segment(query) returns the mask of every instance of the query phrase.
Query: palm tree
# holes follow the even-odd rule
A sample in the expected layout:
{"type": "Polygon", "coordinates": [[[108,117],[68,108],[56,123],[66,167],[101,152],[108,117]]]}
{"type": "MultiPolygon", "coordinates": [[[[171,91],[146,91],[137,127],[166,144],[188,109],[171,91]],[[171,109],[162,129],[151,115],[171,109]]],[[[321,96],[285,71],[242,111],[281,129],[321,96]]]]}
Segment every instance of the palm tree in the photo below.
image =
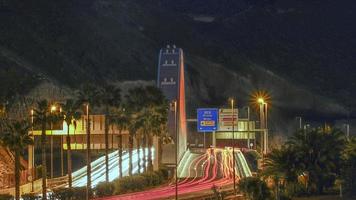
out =
{"type": "Polygon", "coordinates": [[[308,177],[307,190],[311,189],[311,192],[322,193],[324,189],[330,181],[334,176],[340,174],[341,164],[341,157],[342,152],[345,142],[344,133],[336,129],[329,130],[325,129],[317,128],[319,129],[313,129],[302,131],[297,132],[291,139],[287,144],[291,146],[294,150],[297,156],[301,163],[302,169],[301,169],[308,177]]]}
{"type": "Polygon", "coordinates": [[[258,177],[247,177],[242,179],[241,178],[239,185],[239,189],[244,195],[249,200],[256,200],[269,199],[271,198],[271,194],[268,187],[266,183],[258,177]]]}
{"type": "Polygon", "coordinates": [[[137,135],[136,133],[137,144],[141,144],[143,151],[143,168],[145,172],[147,170],[146,163],[147,162],[146,157],[146,149],[148,141],[147,142],[148,135],[151,129],[150,118],[151,116],[147,109],[143,108],[138,114],[137,116],[139,128],[137,135]],[[140,142],[140,139],[142,139],[142,142],[140,142]]]}
{"type": "Polygon", "coordinates": [[[91,84],[84,84],[78,92],[78,103],[86,106],[87,123],[85,124],[87,125],[86,129],[87,133],[86,132],[87,139],[86,137],[87,143],[87,153],[86,157],[87,161],[87,197],[90,198],[91,196],[91,147],[90,134],[90,130],[89,107],[93,108],[92,109],[100,104],[98,100],[99,93],[97,87],[91,84]]]}
{"type": "Polygon", "coordinates": [[[148,141],[148,170],[151,171],[153,170],[152,156],[153,138],[154,135],[160,137],[163,132],[165,126],[166,126],[168,114],[168,102],[165,98],[161,90],[155,87],[151,86],[147,86],[145,89],[146,103],[143,109],[143,113],[145,113],[146,119],[146,130],[149,130],[146,134],[148,141]]]}
{"type": "Polygon", "coordinates": [[[68,181],[68,185],[70,189],[72,186],[72,169],[71,150],[71,146],[70,129],[70,125],[74,124],[74,129],[76,129],[76,121],[81,118],[81,114],[82,113],[78,112],[79,106],[79,104],[75,102],[75,101],[71,99],[67,99],[65,104],[62,105],[62,111],[61,116],[62,114],[63,119],[66,123],[67,127],[67,135],[66,139],[67,149],[67,165],[68,181]]]}
{"type": "MultiPolygon", "coordinates": [[[[130,114],[129,122],[128,126],[129,134],[129,173],[130,177],[132,175],[133,167],[133,161],[132,157],[133,151],[134,139],[136,135],[136,133],[138,129],[138,123],[136,117],[135,118],[134,114],[130,114]]],[[[137,148],[139,148],[138,146],[137,148]]]]}
{"type": "Polygon", "coordinates": [[[122,178],[122,156],[123,150],[122,135],[122,131],[128,129],[129,121],[129,119],[127,113],[124,108],[119,108],[116,113],[114,122],[115,122],[117,126],[119,131],[119,137],[118,135],[119,142],[118,140],[119,146],[118,153],[119,171],[119,177],[122,178]]]}
{"type": "Polygon", "coordinates": [[[50,122],[52,119],[52,114],[50,108],[50,106],[47,100],[42,100],[38,102],[37,103],[37,107],[34,111],[34,115],[33,116],[34,120],[34,124],[39,125],[41,128],[41,136],[42,166],[42,195],[43,199],[46,199],[47,195],[46,181],[47,175],[46,154],[46,132],[47,126],[50,122]]]}
{"type": "Polygon", "coordinates": [[[4,147],[8,148],[14,155],[15,161],[15,199],[18,200],[20,199],[20,157],[22,156],[23,152],[28,146],[33,144],[33,140],[31,138],[28,134],[30,127],[30,126],[28,122],[23,120],[23,121],[7,121],[5,127],[1,127],[2,134],[0,134],[0,144],[4,147]]]}
{"type": "Polygon", "coordinates": [[[111,108],[114,108],[119,106],[120,105],[121,97],[121,90],[113,85],[107,85],[100,89],[100,104],[104,106],[105,118],[105,128],[104,126],[105,134],[105,172],[106,182],[110,181],[109,180],[109,161],[108,157],[109,151],[108,145],[109,147],[109,139],[108,141],[109,133],[109,127],[111,122],[113,122],[112,118],[113,118],[111,111],[110,113],[111,108]]]}
{"type": "Polygon", "coordinates": [[[287,145],[283,145],[280,149],[274,149],[268,154],[266,159],[264,163],[264,170],[261,174],[266,178],[270,177],[274,180],[277,191],[276,194],[278,193],[279,185],[280,182],[291,185],[295,188],[294,186],[297,184],[299,175],[302,174],[301,168],[302,168],[301,162],[297,155],[297,152],[291,147],[287,145]]]}
{"type": "MultiPolygon", "coordinates": [[[[125,97],[126,99],[126,109],[128,113],[129,119],[129,124],[128,128],[129,132],[129,173],[131,176],[132,172],[132,157],[133,145],[134,137],[138,137],[141,135],[137,134],[137,132],[141,127],[142,122],[139,117],[139,116],[142,106],[144,106],[146,101],[145,90],[141,87],[135,87],[137,88],[130,89],[125,97]]],[[[140,148],[140,144],[138,143],[137,142],[137,146],[138,150],[140,148]]],[[[140,163],[140,158],[138,161],[139,165],[140,163]]]]}
{"type": "Polygon", "coordinates": [[[344,182],[344,186],[347,193],[351,196],[355,196],[356,194],[356,189],[355,191],[356,185],[356,137],[352,137],[347,143],[347,144],[343,152],[343,158],[342,177],[344,182]]]}

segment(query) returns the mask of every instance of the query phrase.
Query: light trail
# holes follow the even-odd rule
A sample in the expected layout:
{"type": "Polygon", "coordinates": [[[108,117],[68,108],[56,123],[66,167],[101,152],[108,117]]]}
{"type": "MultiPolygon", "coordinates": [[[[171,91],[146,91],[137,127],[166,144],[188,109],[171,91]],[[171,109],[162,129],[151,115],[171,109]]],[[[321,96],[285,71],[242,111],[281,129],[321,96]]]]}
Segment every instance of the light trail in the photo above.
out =
{"type": "MultiPolygon", "coordinates": [[[[91,163],[92,173],[92,185],[93,189],[98,183],[105,181],[105,155],[96,160],[91,163]]],[[[109,181],[113,181],[115,179],[119,177],[119,172],[118,151],[115,151],[109,154],[109,181]]],[[[73,187],[79,187],[86,186],[87,177],[86,176],[86,166],[72,173],[73,181],[73,187]]],[[[123,151],[122,162],[122,168],[123,176],[129,176],[129,155],[128,151],[123,151]]],[[[138,161],[139,157],[138,152],[135,148],[132,152],[132,156],[133,166],[133,174],[138,173],[138,161]]],[[[144,164],[143,157],[143,149],[140,149],[139,153],[140,155],[140,161],[141,166],[145,165],[144,164]]],[[[145,150],[146,163],[146,167],[148,165],[147,161],[148,153],[148,147],[145,150]]],[[[154,150],[152,147],[152,161],[154,158],[154,150]]],[[[143,166],[140,171],[143,172],[143,166]]]]}
{"type": "MultiPolygon", "coordinates": [[[[196,157],[192,160],[187,160],[188,163],[189,161],[188,176],[180,181],[178,185],[179,195],[182,195],[205,190],[210,190],[213,186],[220,187],[232,184],[233,180],[233,174],[232,166],[233,168],[232,154],[231,150],[225,149],[208,149],[205,154],[196,157]],[[190,172],[194,170],[196,175],[192,178],[190,172]],[[200,177],[198,172],[200,168],[203,173],[200,177]]],[[[171,182],[168,186],[164,186],[160,188],[153,189],[146,191],[132,193],[116,196],[97,199],[98,200],[144,200],[159,199],[173,197],[175,194],[175,185],[171,182]]],[[[241,151],[237,150],[235,152],[236,163],[241,163],[236,165],[238,182],[241,177],[250,176],[251,172],[241,151]]],[[[182,170],[186,170],[185,166],[182,170]]]]}

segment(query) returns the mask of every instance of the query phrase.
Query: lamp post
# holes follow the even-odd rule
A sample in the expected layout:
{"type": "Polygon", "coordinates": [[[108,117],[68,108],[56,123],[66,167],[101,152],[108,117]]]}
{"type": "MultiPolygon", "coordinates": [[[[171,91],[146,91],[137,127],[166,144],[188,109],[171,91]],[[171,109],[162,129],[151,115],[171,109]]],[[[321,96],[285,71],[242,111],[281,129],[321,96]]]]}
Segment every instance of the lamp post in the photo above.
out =
{"type": "MultiPolygon", "coordinates": [[[[31,192],[35,191],[34,190],[34,144],[28,147],[29,154],[28,158],[29,162],[29,167],[31,179],[31,192]]],[[[34,133],[33,135],[34,127],[34,111],[35,110],[31,109],[31,137],[34,141],[34,133]]]]}
{"type": "Polygon", "coordinates": [[[345,133],[346,131],[346,139],[349,140],[350,136],[350,125],[348,124],[344,124],[344,126],[346,130],[345,133]]]}
{"type": "Polygon", "coordinates": [[[236,195],[236,182],[235,165],[235,153],[234,148],[235,150],[234,132],[234,122],[235,120],[234,113],[235,115],[234,110],[234,100],[235,99],[231,98],[231,102],[232,116],[232,147],[233,163],[233,183],[234,191],[234,195],[236,195]]]}
{"type": "Polygon", "coordinates": [[[174,114],[175,128],[176,144],[176,149],[175,156],[176,160],[175,167],[175,199],[178,200],[178,163],[179,141],[178,133],[177,112],[177,100],[175,100],[173,101],[174,107],[174,114]]]}
{"type": "MultiPolygon", "coordinates": [[[[61,135],[60,138],[61,142],[60,140],[60,145],[61,161],[61,177],[65,176],[64,175],[64,165],[63,156],[64,158],[63,152],[64,154],[63,149],[63,135],[61,135]]],[[[59,111],[62,115],[62,109],[61,106],[59,111]]]]}
{"type": "Polygon", "coordinates": [[[86,195],[86,199],[89,200],[91,196],[91,159],[90,154],[91,156],[90,147],[90,128],[89,111],[89,103],[87,103],[86,106],[86,114],[87,122],[86,133],[87,145],[86,149],[87,165],[87,182],[86,195]]]}
{"type": "Polygon", "coordinates": [[[258,98],[258,100],[257,100],[259,104],[260,112],[260,126],[262,130],[263,134],[263,137],[261,137],[261,147],[263,143],[263,145],[262,150],[263,148],[263,154],[266,154],[268,149],[268,129],[267,125],[268,117],[267,112],[268,114],[268,105],[264,100],[263,98],[258,98]]]}
{"type": "MultiPolygon", "coordinates": [[[[50,126],[52,127],[50,127],[51,129],[51,137],[50,141],[51,155],[50,157],[51,161],[51,180],[53,177],[53,118],[52,118],[50,126]]],[[[56,107],[57,106],[53,105],[51,107],[51,114],[56,111],[56,107]]]]}
{"type": "Polygon", "coordinates": [[[302,129],[302,117],[299,116],[295,118],[298,120],[299,125],[297,131],[302,129]]]}

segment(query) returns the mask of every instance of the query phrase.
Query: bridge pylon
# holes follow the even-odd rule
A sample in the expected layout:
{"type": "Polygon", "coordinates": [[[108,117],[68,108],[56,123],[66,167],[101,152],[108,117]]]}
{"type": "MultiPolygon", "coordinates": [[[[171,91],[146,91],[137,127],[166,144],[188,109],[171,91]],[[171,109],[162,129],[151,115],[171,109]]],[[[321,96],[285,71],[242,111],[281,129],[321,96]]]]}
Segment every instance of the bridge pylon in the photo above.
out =
{"type": "Polygon", "coordinates": [[[178,152],[178,160],[180,160],[187,148],[187,137],[185,97],[184,64],[184,60],[183,51],[181,48],[177,48],[174,44],[173,46],[167,45],[167,47],[160,50],[159,57],[158,70],[157,87],[160,88],[167,99],[170,103],[177,102],[177,106],[176,109],[170,109],[168,116],[168,132],[169,136],[174,140],[174,144],[163,145],[163,149],[162,162],[168,165],[175,164],[176,153],[175,150],[175,144],[179,145],[178,152]],[[176,129],[178,133],[178,139],[176,136],[176,129]]]}

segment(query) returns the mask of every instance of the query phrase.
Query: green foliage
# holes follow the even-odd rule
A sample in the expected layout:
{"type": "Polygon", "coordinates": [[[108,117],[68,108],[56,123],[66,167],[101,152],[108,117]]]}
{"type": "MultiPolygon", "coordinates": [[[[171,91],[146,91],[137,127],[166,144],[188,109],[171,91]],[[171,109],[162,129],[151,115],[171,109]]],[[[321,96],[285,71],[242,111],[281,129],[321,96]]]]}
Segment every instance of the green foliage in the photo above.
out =
{"type": "Polygon", "coordinates": [[[115,182],[115,194],[123,194],[129,192],[140,191],[147,187],[147,183],[146,178],[140,175],[133,175],[135,176],[130,176],[124,177],[116,181],[115,182]]]}
{"type": "Polygon", "coordinates": [[[79,187],[75,188],[65,188],[57,189],[53,190],[53,193],[51,197],[52,200],[60,199],[61,200],[82,200],[86,198],[86,187],[79,187]]]}
{"type": "Polygon", "coordinates": [[[275,149],[270,153],[265,161],[265,169],[262,174],[266,177],[269,177],[275,179],[275,186],[280,181],[282,181],[282,188],[285,188],[285,192],[291,195],[316,194],[323,193],[324,189],[332,187],[336,179],[341,173],[340,169],[342,165],[341,154],[343,150],[345,142],[343,133],[335,129],[331,130],[323,129],[311,129],[297,132],[288,142],[279,149],[275,149]]]}
{"type": "Polygon", "coordinates": [[[97,197],[102,197],[109,196],[113,194],[115,190],[115,186],[114,182],[102,182],[100,183],[94,188],[94,192],[97,197]]]}
{"type": "Polygon", "coordinates": [[[355,191],[356,185],[356,137],[353,137],[348,141],[345,149],[343,152],[343,162],[342,173],[342,177],[344,181],[344,186],[347,194],[352,196],[356,196],[356,189],[355,191]]]}
{"type": "Polygon", "coordinates": [[[162,174],[163,179],[166,180],[170,177],[167,176],[169,176],[169,172],[167,168],[165,167],[160,167],[158,171],[161,176],[162,174]]]}
{"type": "Polygon", "coordinates": [[[257,161],[261,157],[257,151],[245,151],[244,154],[245,157],[249,166],[252,171],[256,171],[258,170],[257,161]]]}
{"type": "Polygon", "coordinates": [[[298,160],[295,164],[298,164],[300,171],[302,171],[308,176],[308,180],[307,189],[312,193],[323,193],[324,189],[331,186],[331,182],[335,181],[335,175],[340,174],[341,164],[341,153],[344,147],[344,134],[340,131],[335,129],[331,130],[319,129],[312,129],[307,131],[301,131],[295,134],[292,138],[288,143],[288,144],[294,151],[298,160]]]}
{"type": "Polygon", "coordinates": [[[146,181],[146,185],[149,186],[153,186],[161,184],[162,180],[162,179],[159,173],[153,172],[147,172],[140,175],[144,177],[146,181]]]}
{"type": "Polygon", "coordinates": [[[153,187],[154,187],[163,183],[167,180],[168,176],[168,173],[166,169],[160,169],[160,170],[152,172],[148,172],[131,176],[127,176],[119,179],[117,179],[112,182],[107,182],[109,183],[103,182],[98,184],[94,190],[94,192],[97,197],[101,197],[113,195],[124,194],[130,192],[141,191],[148,188],[153,187]]]}
{"type": "Polygon", "coordinates": [[[42,198],[38,196],[37,195],[32,193],[27,193],[29,194],[23,194],[22,197],[23,200],[39,200],[42,198]]]}
{"type": "Polygon", "coordinates": [[[282,146],[282,148],[280,149],[273,149],[271,153],[268,156],[265,162],[265,170],[263,171],[263,175],[268,177],[270,176],[278,180],[278,179],[282,179],[286,181],[288,183],[293,183],[297,182],[298,174],[300,174],[301,166],[300,160],[297,156],[295,151],[292,147],[288,146],[282,146]]]}
{"type": "Polygon", "coordinates": [[[249,177],[241,179],[239,186],[240,191],[249,199],[252,200],[266,200],[271,199],[271,193],[269,189],[264,181],[257,177],[249,177]]]}
{"type": "Polygon", "coordinates": [[[9,194],[0,194],[0,200],[12,200],[13,198],[13,196],[9,194]]]}

